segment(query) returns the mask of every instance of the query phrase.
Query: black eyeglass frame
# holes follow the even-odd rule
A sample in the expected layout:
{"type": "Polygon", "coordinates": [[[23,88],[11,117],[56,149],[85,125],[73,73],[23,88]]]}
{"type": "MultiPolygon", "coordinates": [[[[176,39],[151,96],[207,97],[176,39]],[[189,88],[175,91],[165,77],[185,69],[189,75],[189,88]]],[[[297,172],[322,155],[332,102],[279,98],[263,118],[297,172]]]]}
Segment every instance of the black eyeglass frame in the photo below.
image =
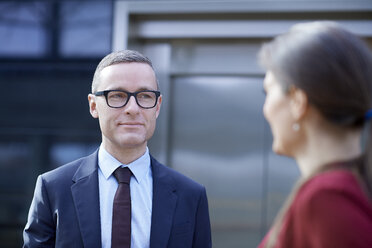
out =
{"type": "Polygon", "coordinates": [[[124,90],[107,90],[103,91],[99,91],[93,94],[96,96],[104,96],[106,101],[107,105],[112,108],[121,108],[125,106],[129,101],[130,97],[132,96],[135,98],[137,105],[144,109],[149,109],[153,108],[157,105],[159,96],[161,95],[161,92],[159,91],[149,90],[145,90],[133,92],[129,92],[124,90]],[[108,94],[111,92],[122,92],[127,94],[128,96],[126,101],[122,106],[114,107],[110,105],[108,99],[108,94]],[[140,105],[137,98],[137,94],[143,93],[145,92],[150,92],[155,93],[156,98],[155,101],[154,106],[150,107],[144,107],[140,105]]]}

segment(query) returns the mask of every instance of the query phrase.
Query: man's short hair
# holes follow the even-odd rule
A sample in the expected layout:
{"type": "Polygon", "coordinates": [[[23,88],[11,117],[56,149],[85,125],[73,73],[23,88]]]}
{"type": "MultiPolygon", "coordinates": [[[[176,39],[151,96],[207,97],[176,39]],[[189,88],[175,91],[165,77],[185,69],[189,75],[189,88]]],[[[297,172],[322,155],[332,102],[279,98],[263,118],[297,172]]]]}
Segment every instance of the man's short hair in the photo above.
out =
{"type": "MultiPolygon", "coordinates": [[[[120,51],[112,52],[104,57],[97,66],[96,70],[95,71],[92,83],[92,93],[95,93],[97,89],[98,85],[100,81],[100,75],[102,70],[107,67],[115,64],[124,63],[130,63],[134,62],[139,63],[144,63],[149,65],[154,71],[155,72],[154,68],[150,59],[140,53],[136,51],[130,50],[122,50],[120,51]]],[[[159,88],[158,82],[156,78],[157,87],[159,88]]]]}

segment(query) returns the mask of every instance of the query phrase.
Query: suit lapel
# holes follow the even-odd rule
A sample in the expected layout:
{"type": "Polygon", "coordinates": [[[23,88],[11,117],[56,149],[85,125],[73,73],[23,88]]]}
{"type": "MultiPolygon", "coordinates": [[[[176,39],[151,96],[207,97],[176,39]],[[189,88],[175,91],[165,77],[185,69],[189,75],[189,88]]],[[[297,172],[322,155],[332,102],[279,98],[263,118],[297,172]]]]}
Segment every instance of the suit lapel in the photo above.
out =
{"type": "Polygon", "coordinates": [[[150,247],[153,248],[167,247],[167,244],[170,236],[172,225],[173,220],[173,216],[177,201],[177,196],[175,186],[172,178],[167,171],[164,165],[162,165],[153,158],[151,156],[151,162],[153,177],[153,196],[152,217],[151,228],[150,243],[150,247]]]}
{"type": "Polygon", "coordinates": [[[74,202],[84,246],[85,247],[101,247],[100,213],[99,208],[98,174],[97,151],[84,160],[76,172],[73,178],[74,183],[71,187],[74,202]]]}

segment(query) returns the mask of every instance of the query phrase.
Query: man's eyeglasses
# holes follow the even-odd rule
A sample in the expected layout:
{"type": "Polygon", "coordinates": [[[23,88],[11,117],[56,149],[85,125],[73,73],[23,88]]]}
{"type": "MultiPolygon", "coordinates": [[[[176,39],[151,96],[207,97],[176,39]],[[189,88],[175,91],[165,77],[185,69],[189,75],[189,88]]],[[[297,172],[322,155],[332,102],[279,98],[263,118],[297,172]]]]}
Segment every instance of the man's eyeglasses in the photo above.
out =
{"type": "Polygon", "coordinates": [[[148,109],[155,107],[157,103],[157,101],[160,95],[160,91],[156,91],[148,90],[133,92],[133,93],[122,90],[107,90],[103,91],[100,91],[93,94],[96,96],[105,96],[106,102],[109,107],[116,108],[120,108],[125,106],[128,102],[131,96],[134,96],[136,102],[141,108],[148,109]]]}

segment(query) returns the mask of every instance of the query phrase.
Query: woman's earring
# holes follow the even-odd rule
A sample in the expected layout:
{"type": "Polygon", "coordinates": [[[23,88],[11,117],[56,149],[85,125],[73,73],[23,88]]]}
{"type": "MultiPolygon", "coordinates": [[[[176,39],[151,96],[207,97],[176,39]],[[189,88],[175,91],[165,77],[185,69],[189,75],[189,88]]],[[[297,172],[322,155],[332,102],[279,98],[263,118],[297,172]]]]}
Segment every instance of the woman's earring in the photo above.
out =
{"type": "Polygon", "coordinates": [[[298,131],[300,130],[300,125],[297,123],[293,123],[292,127],[293,131],[297,132],[298,131]]]}

